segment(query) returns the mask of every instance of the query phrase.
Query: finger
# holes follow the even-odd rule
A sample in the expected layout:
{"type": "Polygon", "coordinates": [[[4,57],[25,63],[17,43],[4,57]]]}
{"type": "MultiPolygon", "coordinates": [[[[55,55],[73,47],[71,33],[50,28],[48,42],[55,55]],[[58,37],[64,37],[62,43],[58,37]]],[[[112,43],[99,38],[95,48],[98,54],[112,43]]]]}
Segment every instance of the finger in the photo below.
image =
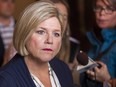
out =
{"type": "Polygon", "coordinates": [[[88,71],[85,73],[90,74],[90,70],[86,70],[88,71]]]}
{"type": "Polygon", "coordinates": [[[93,72],[92,70],[91,70],[87,70],[87,74],[91,74],[92,76],[93,72]]]}
{"type": "Polygon", "coordinates": [[[93,72],[89,73],[93,76],[95,76],[95,72],[93,72]]]}
{"type": "Polygon", "coordinates": [[[105,66],[105,64],[104,63],[100,61],[95,61],[100,64],[102,65],[100,66],[105,66]]]}
{"type": "Polygon", "coordinates": [[[88,75],[93,76],[91,77],[95,76],[95,73],[94,72],[89,70],[88,73],[88,75]]]}
{"type": "Polygon", "coordinates": [[[90,73],[92,74],[88,75],[88,79],[89,78],[93,80],[95,80],[95,76],[96,78],[95,73],[90,73]]]}
{"type": "Polygon", "coordinates": [[[97,67],[94,68],[95,72],[99,72],[101,70],[97,67]]]}

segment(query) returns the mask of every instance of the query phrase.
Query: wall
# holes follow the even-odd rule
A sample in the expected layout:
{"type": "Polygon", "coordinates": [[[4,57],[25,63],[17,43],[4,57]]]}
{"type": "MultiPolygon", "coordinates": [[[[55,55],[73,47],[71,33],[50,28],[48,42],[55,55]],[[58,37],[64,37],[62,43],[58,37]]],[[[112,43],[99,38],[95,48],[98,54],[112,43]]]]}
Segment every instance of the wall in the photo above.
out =
{"type": "Polygon", "coordinates": [[[16,4],[16,8],[14,13],[14,17],[17,19],[22,11],[23,11],[25,7],[29,5],[31,3],[37,0],[15,0],[16,4]]]}

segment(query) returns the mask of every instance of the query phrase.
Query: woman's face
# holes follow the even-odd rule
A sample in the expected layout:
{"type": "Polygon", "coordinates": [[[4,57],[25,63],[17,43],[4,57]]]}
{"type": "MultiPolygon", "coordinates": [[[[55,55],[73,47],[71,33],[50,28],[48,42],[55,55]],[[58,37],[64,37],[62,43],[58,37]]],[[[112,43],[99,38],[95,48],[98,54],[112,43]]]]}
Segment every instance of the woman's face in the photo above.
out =
{"type": "Polygon", "coordinates": [[[96,21],[99,27],[103,29],[104,28],[114,28],[112,27],[116,26],[116,11],[112,11],[111,13],[107,14],[109,13],[105,13],[107,12],[105,10],[109,9],[113,8],[112,7],[107,1],[108,0],[104,0],[104,3],[103,0],[97,0],[96,4],[96,8],[102,8],[102,9],[101,11],[97,12],[95,12],[96,17],[96,21]],[[104,11],[103,9],[105,9],[104,11]]]}
{"type": "Polygon", "coordinates": [[[59,3],[55,4],[55,5],[62,15],[63,15],[64,19],[64,28],[65,30],[67,26],[68,14],[66,6],[61,3],[59,3]]]}
{"type": "Polygon", "coordinates": [[[37,29],[34,32],[28,41],[27,40],[26,47],[29,53],[32,57],[37,59],[38,60],[42,62],[47,62],[51,60],[58,52],[60,48],[61,44],[61,37],[62,39],[61,30],[61,26],[57,18],[55,17],[51,17],[53,18],[50,18],[44,21],[38,25],[37,29]]]}

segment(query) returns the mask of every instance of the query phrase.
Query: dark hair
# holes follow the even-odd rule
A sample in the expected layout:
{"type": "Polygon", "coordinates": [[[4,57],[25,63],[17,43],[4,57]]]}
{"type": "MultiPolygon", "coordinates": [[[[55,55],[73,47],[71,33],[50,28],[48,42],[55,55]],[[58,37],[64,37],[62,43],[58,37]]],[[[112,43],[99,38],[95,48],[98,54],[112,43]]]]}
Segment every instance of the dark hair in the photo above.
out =
{"type": "Polygon", "coordinates": [[[112,6],[116,9],[116,0],[107,0],[112,6]]]}
{"type": "MultiPolygon", "coordinates": [[[[113,7],[116,9],[116,0],[100,0],[107,5],[106,2],[107,2],[113,7]]],[[[97,5],[96,4],[97,0],[93,0],[93,7],[97,5]]]]}

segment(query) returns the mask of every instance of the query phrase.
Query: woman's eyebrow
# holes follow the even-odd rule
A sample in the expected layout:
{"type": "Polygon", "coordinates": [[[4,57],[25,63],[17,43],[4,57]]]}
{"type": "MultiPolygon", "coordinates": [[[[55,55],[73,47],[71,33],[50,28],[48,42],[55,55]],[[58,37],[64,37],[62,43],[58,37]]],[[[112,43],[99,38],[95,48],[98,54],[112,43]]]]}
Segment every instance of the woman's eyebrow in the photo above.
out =
{"type": "Polygon", "coordinates": [[[47,30],[47,29],[43,27],[39,27],[38,29],[40,29],[47,30]]]}

